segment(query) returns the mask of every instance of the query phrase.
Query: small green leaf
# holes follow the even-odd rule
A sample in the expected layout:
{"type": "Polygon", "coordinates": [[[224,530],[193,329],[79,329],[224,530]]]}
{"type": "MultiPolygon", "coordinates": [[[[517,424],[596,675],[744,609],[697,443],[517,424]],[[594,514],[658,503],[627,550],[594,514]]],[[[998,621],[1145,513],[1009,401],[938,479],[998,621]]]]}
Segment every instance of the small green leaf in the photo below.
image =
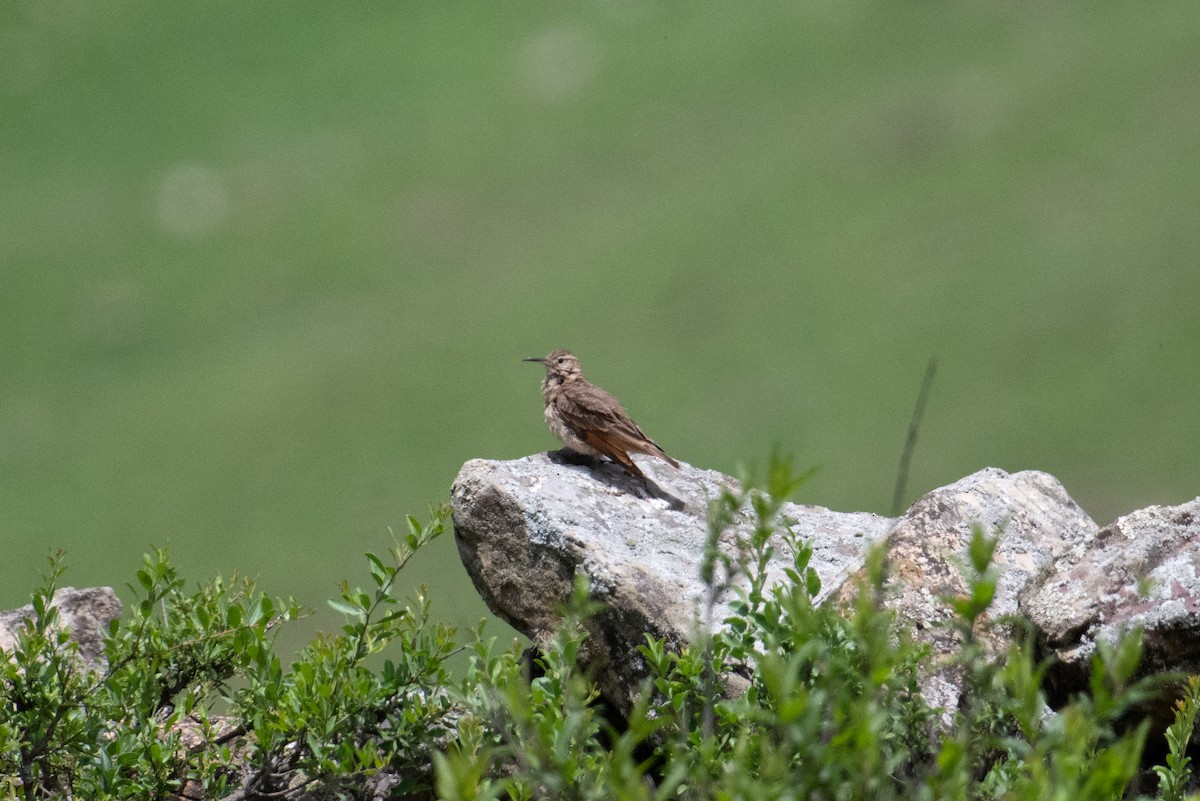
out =
{"type": "Polygon", "coordinates": [[[972,603],[975,609],[980,613],[986,610],[990,605],[995,596],[996,584],[995,580],[985,579],[981,579],[972,586],[972,603]]]}
{"type": "Polygon", "coordinates": [[[394,572],[384,564],[374,553],[365,554],[369,564],[369,569],[373,579],[378,587],[382,588],[387,584],[394,572]]]}
{"type": "Polygon", "coordinates": [[[378,622],[378,624],[385,624],[397,620],[407,618],[410,614],[408,609],[398,609],[390,612],[381,618],[378,622]]]}
{"type": "Polygon", "coordinates": [[[806,576],[806,586],[809,596],[815,598],[820,592],[822,584],[820,577],[815,569],[808,569],[806,576]]]}
{"type": "Polygon", "coordinates": [[[978,573],[983,574],[991,564],[995,550],[999,542],[999,537],[990,538],[985,535],[981,526],[977,523],[971,526],[971,538],[968,548],[968,553],[972,568],[978,573]]]}
{"type": "Polygon", "coordinates": [[[328,599],[327,602],[330,607],[339,612],[345,615],[353,617],[361,617],[363,613],[360,608],[338,599],[328,599]]]}

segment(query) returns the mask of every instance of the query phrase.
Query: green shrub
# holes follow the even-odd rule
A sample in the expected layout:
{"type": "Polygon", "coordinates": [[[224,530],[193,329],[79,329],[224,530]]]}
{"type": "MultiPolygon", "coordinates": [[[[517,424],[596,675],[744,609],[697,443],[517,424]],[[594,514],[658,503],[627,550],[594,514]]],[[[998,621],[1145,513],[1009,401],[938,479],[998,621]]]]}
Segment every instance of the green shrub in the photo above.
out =
{"type": "Polygon", "coordinates": [[[1191,759],[1185,752],[1191,738],[1197,713],[1200,708],[1200,676],[1191,676],[1186,679],[1183,697],[1177,701],[1173,723],[1165,733],[1169,751],[1166,757],[1166,765],[1155,766],[1153,770],[1158,775],[1160,782],[1160,797],[1165,801],[1182,801],[1186,787],[1192,778],[1190,768],[1191,759]]]}
{"type": "Polygon", "coordinates": [[[286,669],[272,646],[277,627],[301,614],[294,601],[273,601],[244,579],[229,584],[218,578],[189,593],[162,549],[144,557],[126,619],[113,621],[106,639],[107,669],[86,670],[65,631],[55,625],[58,611],[50,603],[63,569],[60,556],[53,558],[47,579],[33,596],[33,615],[23,623],[12,658],[0,662],[0,788],[23,799],[164,799],[184,791],[209,797],[293,797],[308,786],[345,784],[348,793],[385,766],[398,777],[392,784],[401,793],[428,787],[430,756],[440,723],[448,709],[446,660],[454,651],[453,630],[429,623],[429,604],[422,592],[408,605],[400,605],[391,594],[399,571],[418,548],[443,532],[448,512],[442,508],[427,526],[409,518],[409,531],[392,552],[390,564],[368,554],[372,588],[365,592],[343,583],[341,598],[330,603],[348,618],[340,634],[315,638],[286,669]],[[393,655],[375,666],[370,659],[388,647],[393,655]]]}
{"type": "MultiPolygon", "coordinates": [[[[587,636],[581,623],[592,611],[582,581],[555,641],[537,657],[538,677],[528,679],[516,648],[494,655],[492,643],[480,643],[459,697],[469,713],[461,720],[458,744],[438,757],[438,792],[446,800],[497,798],[756,801],[760,799],[1000,799],[1085,801],[1122,798],[1139,772],[1146,725],[1120,729],[1123,716],[1154,689],[1152,683],[1131,681],[1141,653],[1136,632],[1114,647],[1101,647],[1094,663],[1090,691],[1051,713],[1041,688],[1046,665],[1036,661],[1031,637],[1018,642],[1000,662],[988,660],[974,634],[995,593],[994,543],[977,530],[969,546],[968,595],[947,600],[963,647],[947,664],[966,680],[966,702],[945,727],[919,694],[919,670],[931,657],[878,602],[886,568],[882,549],[873,550],[851,609],[812,603],[821,583],[809,565],[812,549],[796,539],[779,515],[782,501],[796,482],[787,463],[774,460],[765,491],[755,488],[717,498],[710,512],[710,536],[704,576],[710,588],[707,612],[721,591],[735,592],[732,615],[679,653],[650,638],[641,650],[653,673],[624,727],[614,728],[600,711],[596,686],[575,662],[587,636]],[[736,517],[748,511],[756,522],[736,558],[721,556],[714,543],[736,517]],[[767,587],[765,567],[777,546],[793,554],[789,582],[767,587]]],[[[1177,755],[1160,771],[1165,787],[1181,786],[1186,762],[1177,755]]],[[[1180,755],[1190,733],[1190,717],[1174,734],[1180,755]]]]}
{"type": "MultiPolygon", "coordinates": [[[[733,593],[732,613],[720,626],[699,627],[692,645],[678,652],[649,637],[640,650],[650,672],[635,705],[623,718],[605,707],[594,680],[580,668],[588,618],[599,611],[581,577],[553,639],[531,662],[518,644],[500,650],[478,630],[467,674],[452,683],[445,664],[458,649],[451,629],[434,624],[423,592],[403,605],[392,595],[398,574],[416,551],[445,530],[445,508],[423,525],[414,520],[386,561],[368,554],[369,590],[343,586],[332,604],[347,620],[339,634],[317,636],[286,668],[272,646],[277,629],[301,613],[294,602],[268,599],[247,580],[213,580],[189,592],[161,549],[143,558],[126,616],[109,627],[105,668],[87,669],[77,656],[51,602],[64,565],[55,555],[9,660],[0,661],[0,794],[26,799],[298,798],[318,788],[327,798],[408,798],[479,799],[612,799],[620,801],[803,799],[1085,801],[1129,797],[1137,785],[1148,724],[1125,726],[1130,714],[1162,684],[1133,678],[1140,658],[1140,634],[1097,649],[1088,690],[1051,713],[1042,688],[1047,665],[1036,660],[1032,636],[1020,637],[1001,661],[987,659],[976,635],[995,592],[994,543],[977,530],[968,549],[968,593],[948,600],[961,647],[944,665],[965,678],[965,702],[950,714],[928,708],[920,693],[920,673],[932,657],[879,603],[886,567],[882,549],[872,551],[854,601],[846,608],[812,601],[821,590],[808,545],[797,539],[780,516],[781,502],[798,482],[786,462],[774,460],[764,488],[725,494],[712,505],[704,576],[710,589],[700,616],[712,618],[719,592],[733,593]],[[754,523],[736,556],[721,554],[714,545],[743,513],[754,523]],[[789,581],[767,586],[765,569],[778,548],[790,555],[789,581]]],[[[1187,752],[1200,702],[1200,678],[1191,678],[1168,731],[1166,764],[1154,767],[1160,799],[1178,801],[1195,785],[1187,752]]]]}

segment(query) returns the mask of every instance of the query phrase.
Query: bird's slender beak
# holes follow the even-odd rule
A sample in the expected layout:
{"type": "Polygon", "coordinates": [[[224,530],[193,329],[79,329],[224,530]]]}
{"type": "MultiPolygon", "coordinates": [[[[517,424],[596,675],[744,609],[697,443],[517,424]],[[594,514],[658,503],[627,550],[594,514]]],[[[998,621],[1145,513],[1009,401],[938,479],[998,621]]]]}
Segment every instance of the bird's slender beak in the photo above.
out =
{"type": "Polygon", "coordinates": [[[534,357],[522,359],[522,361],[529,362],[536,362],[544,364],[546,358],[542,357],[534,357]]]}

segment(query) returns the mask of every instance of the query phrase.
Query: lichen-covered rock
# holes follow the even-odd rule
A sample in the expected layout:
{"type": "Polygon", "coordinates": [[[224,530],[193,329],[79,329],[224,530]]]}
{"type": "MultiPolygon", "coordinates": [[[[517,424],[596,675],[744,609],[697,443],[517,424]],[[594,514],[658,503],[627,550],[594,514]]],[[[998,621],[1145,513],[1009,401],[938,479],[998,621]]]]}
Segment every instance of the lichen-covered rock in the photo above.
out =
{"type": "Polygon", "coordinates": [[[1142,672],[1172,670],[1200,673],[1200,498],[1178,506],[1153,506],[1125,515],[1100,531],[1088,550],[1060,561],[1042,583],[1023,595],[1021,607],[1040,632],[1046,647],[1059,659],[1055,678],[1074,685],[1086,678],[1088,663],[1099,641],[1113,642],[1124,632],[1138,626],[1144,630],[1142,672]]]}
{"type": "MultiPolygon", "coordinates": [[[[798,536],[814,545],[812,564],[823,581],[818,603],[832,597],[851,602],[869,545],[886,539],[887,559],[882,604],[896,613],[898,623],[931,647],[933,658],[924,667],[920,686],[927,702],[942,709],[945,724],[963,701],[964,679],[948,658],[962,651],[947,599],[968,594],[968,547],[974,526],[999,540],[992,560],[998,576],[994,601],[975,632],[992,659],[1004,656],[1015,631],[1003,621],[1028,617],[1059,662],[1051,677],[1061,694],[1086,688],[1088,663],[1098,640],[1111,639],[1134,625],[1145,629],[1145,672],[1172,670],[1200,671],[1200,499],[1177,507],[1151,507],[1123,517],[1102,532],[1052,475],[1035,471],[1012,473],[989,467],[923,496],[899,520],[790,504],[784,510],[798,536]]],[[[455,529],[460,553],[474,583],[493,611],[538,643],[555,630],[577,573],[583,573],[606,610],[591,621],[588,659],[606,696],[620,709],[627,709],[647,669],[636,650],[647,634],[680,646],[694,635],[705,588],[699,577],[706,533],[706,504],[734,479],[686,465],[678,471],[650,458],[639,462],[655,482],[652,493],[613,464],[577,461],[562,451],[503,462],[473,460],[464,465],[453,487],[455,529]]],[[[767,571],[772,581],[781,581],[793,555],[781,546],[767,571]]],[[[731,555],[752,521],[740,520],[720,544],[731,555]]],[[[712,619],[720,623],[728,614],[727,598],[718,598],[712,619]]]]}
{"type": "MultiPolygon", "coordinates": [[[[647,493],[640,482],[611,463],[575,461],[566,453],[549,453],[511,461],[470,460],[462,468],[451,490],[455,529],[460,555],[476,586],[493,612],[538,643],[555,631],[563,604],[570,596],[577,571],[586,575],[593,595],[607,607],[589,626],[588,660],[607,699],[627,711],[648,668],[636,650],[648,634],[680,646],[696,632],[697,610],[707,591],[699,575],[707,528],[707,501],[735,482],[729,476],[684,465],[678,471],[659,461],[639,458],[638,463],[662,492],[647,493]]],[[[860,565],[867,548],[886,534],[894,520],[865,513],[838,513],[819,507],[787,504],[784,511],[798,537],[812,541],[814,552],[811,562],[823,581],[822,600],[860,565]]],[[[732,554],[751,521],[738,521],[720,545],[732,554]]],[[[767,574],[778,581],[793,555],[781,546],[767,574]]],[[[713,619],[720,622],[728,613],[727,598],[718,600],[713,619]]]]}
{"type": "MultiPolygon", "coordinates": [[[[104,636],[111,621],[122,614],[122,603],[111,588],[103,587],[79,589],[64,587],[55,592],[51,604],[58,609],[58,624],[68,630],[71,638],[77,645],[79,656],[88,667],[98,667],[103,665],[104,636]]],[[[25,620],[35,614],[31,604],[14,610],[0,612],[0,651],[12,651],[17,642],[17,636],[25,620]]]]}
{"type": "MultiPolygon", "coordinates": [[[[967,596],[968,548],[974,526],[979,525],[987,537],[1000,537],[992,562],[999,569],[995,599],[976,631],[993,657],[1002,655],[1010,641],[1005,630],[991,625],[997,618],[1018,613],[1018,594],[1058,559],[1066,555],[1082,553],[1099,528],[1070,497],[1056,478],[1043,472],[1025,471],[1011,474],[996,468],[987,468],[925,495],[906,512],[888,538],[887,552],[888,568],[884,589],[884,606],[895,611],[901,624],[909,626],[917,639],[931,645],[934,659],[920,684],[927,703],[944,710],[943,723],[959,707],[964,687],[962,673],[941,663],[942,658],[960,651],[959,637],[947,623],[954,614],[943,598],[967,596]]],[[[854,591],[851,583],[840,594],[844,599],[854,591]]]]}

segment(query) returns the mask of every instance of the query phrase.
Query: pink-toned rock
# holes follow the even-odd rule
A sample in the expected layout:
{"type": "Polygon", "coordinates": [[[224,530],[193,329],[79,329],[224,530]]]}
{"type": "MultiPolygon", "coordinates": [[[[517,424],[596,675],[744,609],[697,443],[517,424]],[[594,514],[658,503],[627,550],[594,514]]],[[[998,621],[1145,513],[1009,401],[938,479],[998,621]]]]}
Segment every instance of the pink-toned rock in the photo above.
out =
{"type": "MultiPolygon", "coordinates": [[[[920,683],[927,702],[944,710],[943,723],[960,704],[965,683],[960,672],[942,664],[941,658],[960,651],[959,637],[948,624],[954,614],[943,598],[967,596],[968,552],[973,527],[979,525],[986,536],[1000,538],[992,561],[999,571],[995,599],[976,631],[994,658],[1003,654],[1009,642],[1007,631],[990,625],[997,618],[1018,613],[1018,595],[1056,561],[1067,555],[1082,553],[1097,534],[1098,526],[1070,497],[1057,479],[1045,472],[1025,471],[1011,474],[996,468],[987,468],[947,486],[933,490],[916,502],[897,523],[887,539],[888,572],[884,587],[884,606],[896,612],[900,624],[910,626],[916,639],[932,646],[934,660],[920,683]]],[[[855,590],[848,584],[840,595],[844,600],[855,590]]]]}
{"type": "Polygon", "coordinates": [[[1142,673],[1170,670],[1200,673],[1200,498],[1177,506],[1153,506],[1127,514],[1101,530],[1088,550],[1058,562],[1040,584],[1022,595],[1021,609],[1040,631],[1047,648],[1059,659],[1058,675],[1069,683],[1079,683],[1087,674],[1089,661],[1099,641],[1115,641],[1122,633],[1139,626],[1144,632],[1142,673]]]}

